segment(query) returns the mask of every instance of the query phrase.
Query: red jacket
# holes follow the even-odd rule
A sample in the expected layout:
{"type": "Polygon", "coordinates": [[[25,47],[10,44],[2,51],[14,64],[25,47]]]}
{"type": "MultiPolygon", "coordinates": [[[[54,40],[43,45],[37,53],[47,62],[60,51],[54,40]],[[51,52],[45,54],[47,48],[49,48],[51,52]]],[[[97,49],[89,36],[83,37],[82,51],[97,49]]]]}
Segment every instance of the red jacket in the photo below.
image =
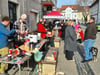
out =
{"type": "Polygon", "coordinates": [[[46,33],[45,35],[46,30],[42,23],[39,23],[38,26],[38,30],[41,34],[41,38],[44,39],[46,38],[46,33]]]}
{"type": "Polygon", "coordinates": [[[83,41],[84,36],[83,33],[82,29],[79,33],[81,37],[81,41],[83,41]]]}

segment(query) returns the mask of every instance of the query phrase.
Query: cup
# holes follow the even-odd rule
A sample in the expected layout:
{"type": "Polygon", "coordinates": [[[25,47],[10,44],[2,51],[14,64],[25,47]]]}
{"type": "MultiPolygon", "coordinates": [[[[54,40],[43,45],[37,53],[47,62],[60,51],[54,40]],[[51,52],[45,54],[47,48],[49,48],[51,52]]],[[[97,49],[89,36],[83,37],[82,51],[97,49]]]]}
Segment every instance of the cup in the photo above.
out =
{"type": "Polygon", "coordinates": [[[9,54],[12,55],[12,49],[9,49],[9,54]]]}
{"type": "Polygon", "coordinates": [[[55,51],[53,51],[53,55],[55,55],[55,51]]]}
{"type": "Polygon", "coordinates": [[[19,50],[15,49],[15,54],[18,55],[18,51],[19,50]]]}
{"type": "Polygon", "coordinates": [[[54,61],[55,60],[58,58],[54,57],[54,61]]]}
{"type": "Polygon", "coordinates": [[[24,53],[26,53],[25,49],[24,51],[23,49],[24,53]]]}

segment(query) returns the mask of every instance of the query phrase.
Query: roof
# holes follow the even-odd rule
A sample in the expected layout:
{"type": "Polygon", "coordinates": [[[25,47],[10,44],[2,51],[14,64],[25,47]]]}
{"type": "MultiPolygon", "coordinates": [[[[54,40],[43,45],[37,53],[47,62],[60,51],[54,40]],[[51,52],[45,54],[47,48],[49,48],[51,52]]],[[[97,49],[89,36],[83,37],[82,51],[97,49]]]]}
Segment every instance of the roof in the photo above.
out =
{"type": "Polygon", "coordinates": [[[57,11],[61,12],[61,10],[65,10],[66,8],[70,7],[74,10],[78,10],[78,12],[82,12],[86,7],[89,11],[89,6],[85,6],[75,5],[63,5],[62,7],[57,9],[57,11]]]}
{"type": "Polygon", "coordinates": [[[51,2],[43,2],[42,5],[45,6],[49,5],[53,6],[55,5],[51,2]]]}
{"type": "Polygon", "coordinates": [[[63,6],[60,8],[65,9],[68,7],[71,7],[73,10],[73,8],[77,8],[78,5],[61,5],[63,6]]]}

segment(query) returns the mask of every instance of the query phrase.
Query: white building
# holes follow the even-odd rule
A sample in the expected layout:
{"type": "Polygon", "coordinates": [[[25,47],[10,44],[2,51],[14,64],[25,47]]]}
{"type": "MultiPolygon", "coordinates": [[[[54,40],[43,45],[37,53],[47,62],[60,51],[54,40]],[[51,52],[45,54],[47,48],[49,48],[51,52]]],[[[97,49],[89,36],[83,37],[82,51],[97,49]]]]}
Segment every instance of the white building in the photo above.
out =
{"type": "MultiPolygon", "coordinates": [[[[75,5],[62,5],[62,7],[57,9],[60,13],[66,17],[66,20],[72,20],[76,21],[77,24],[78,22],[81,23],[85,23],[85,18],[83,14],[83,12],[87,12],[85,11],[86,9],[88,14],[89,12],[89,6],[85,6],[75,5]]],[[[89,21],[90,15],[91,14],[86,15],[85,13],[85,16],[87,16],[87,21],[89,21]]]]}
{"type": "Polygon", "coordinates": [[[76,21],[77,24],[77,17],[78,19],[77,13],[78,15],[77,10],[73,10],[71,7],[67,7],[66,9],[61,12],[61,14],[65,16],[67,20],[71,20],[69,19],[74,20],[76,21]]]}

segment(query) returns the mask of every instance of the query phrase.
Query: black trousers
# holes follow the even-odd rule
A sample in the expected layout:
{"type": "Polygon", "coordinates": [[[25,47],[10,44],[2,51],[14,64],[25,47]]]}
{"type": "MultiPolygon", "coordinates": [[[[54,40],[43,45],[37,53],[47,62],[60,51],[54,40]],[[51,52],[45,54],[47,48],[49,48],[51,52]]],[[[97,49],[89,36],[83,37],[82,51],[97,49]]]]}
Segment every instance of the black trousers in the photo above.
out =
{"type": "Polygon", "coordinates": [[[67,60],[73,60],[74,53],[75,52],[71,51],[66,50],[66,55],[65,53],[67,60]]]}
{"type": "Polygon", "coordinates": [[[78,39],[77,41],[78,43],[82,43],[81,39],[78,39]]]}
{"type": "Polygon", "coordinates": [[[48,37],[49,41],[51,47],[54,47],[54,37],[48,37]]]}

